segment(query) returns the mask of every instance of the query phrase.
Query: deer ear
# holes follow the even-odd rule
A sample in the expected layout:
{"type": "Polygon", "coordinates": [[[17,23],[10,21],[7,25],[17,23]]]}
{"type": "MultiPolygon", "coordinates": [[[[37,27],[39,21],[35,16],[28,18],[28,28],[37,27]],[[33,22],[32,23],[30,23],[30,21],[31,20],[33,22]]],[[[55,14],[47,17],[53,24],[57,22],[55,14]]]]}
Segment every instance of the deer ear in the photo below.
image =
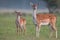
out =
{"type": "Polygon", "coordinates": [[[17,13],[17,11],[13,11],[16,13],[17,13]]]}
{"type": "Polygon", "coordinates": [[[33,5],[32,1],[31,3],[30,1],[30,5],[33,5]]]}

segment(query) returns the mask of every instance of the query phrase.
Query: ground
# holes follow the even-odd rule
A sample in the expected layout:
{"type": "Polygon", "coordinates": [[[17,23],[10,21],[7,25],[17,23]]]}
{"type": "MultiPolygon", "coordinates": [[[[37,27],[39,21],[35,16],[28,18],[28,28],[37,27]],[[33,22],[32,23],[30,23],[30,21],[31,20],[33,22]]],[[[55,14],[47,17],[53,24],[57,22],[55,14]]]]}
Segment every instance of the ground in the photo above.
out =
{"type": "Polygon", "coordinates": [[[0,14],[0,40],[55,40],[60,40],[60,16],[57,16],[57,21],[56,26],[58,30],[58,38],[56,39],[55,36],[55,32],[54,34],[51,39],[50,37],[49,39],[49,32],[50,34],[49,27],[47,26],[42,26],[40,33],[40,37],[38,38],[35,37],[35,27],[32,21],[32,16],[31,15],[27,15],[23,17],[26,18],[27,22],[26,27],[27,28],[26,35],[21,34],[19,35],[16,34],[16,27],[15,23],[16,15],[12,14],[0,14]]]}

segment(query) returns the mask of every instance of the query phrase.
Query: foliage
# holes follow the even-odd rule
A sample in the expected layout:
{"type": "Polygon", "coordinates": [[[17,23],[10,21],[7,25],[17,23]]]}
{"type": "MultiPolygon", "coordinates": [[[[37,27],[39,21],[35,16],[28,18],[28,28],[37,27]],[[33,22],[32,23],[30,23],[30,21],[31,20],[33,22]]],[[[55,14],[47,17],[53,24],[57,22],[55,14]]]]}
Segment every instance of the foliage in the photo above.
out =
{"type": "Polygon", "coordinates": [[[56,8],[57,7],[57,3],[56,2],[58,1],[54,0],[43,0],[47,2],[49,7],[53,7],[56,8]]]}

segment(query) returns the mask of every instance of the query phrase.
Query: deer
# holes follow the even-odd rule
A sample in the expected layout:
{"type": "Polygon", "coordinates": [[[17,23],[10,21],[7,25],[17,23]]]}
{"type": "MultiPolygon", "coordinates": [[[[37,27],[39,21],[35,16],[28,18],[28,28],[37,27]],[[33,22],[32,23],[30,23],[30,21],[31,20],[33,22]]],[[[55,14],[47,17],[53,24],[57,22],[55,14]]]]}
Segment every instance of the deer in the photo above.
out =
{"type": "Polygon", "coordinates": [[[50,30],[51,30],[49,37],[50,38],[53,34],[54,31],[56,35],[56,39],[57,37],[57,33],[56,22],[57,18],[56,15],[48,13],[45,14],[41,13],[37,13],[38,5],[39,4],[35,4],[31,3],[30,4],[32,7],[33,11],[32,16],[34,25],[35,23],[35,27],[36,31],[35,29],[36,33],[36,37],[39,37],[39,33],[42,26],[43,25],[48,25],[50,30]]]}
{"type": "Polygon", "coordinates": [[[17,33],[21,32],[22,34],[23,30],[25,35],[26,29],[26,19],[22,17],[22,13],[20,12],[15,11],[16,15],[16,23],[17,33]]]}

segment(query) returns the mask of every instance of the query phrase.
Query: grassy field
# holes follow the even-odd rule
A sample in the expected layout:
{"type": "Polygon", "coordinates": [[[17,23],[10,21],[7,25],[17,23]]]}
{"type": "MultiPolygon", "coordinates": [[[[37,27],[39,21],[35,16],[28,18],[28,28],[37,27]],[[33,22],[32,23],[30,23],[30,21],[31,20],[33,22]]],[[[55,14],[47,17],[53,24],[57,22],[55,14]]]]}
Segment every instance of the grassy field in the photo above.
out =
{"type": "Polygon", "coordinates": [[[42,26],[40,34],[40,37],[38,38],[35,37],[35,27],[32,21],[32,16],[26,15],[25,17],[27,21],[26,28],[27,28],[26,35],[20,34],[22,35],[17,35],[16,32],[16,27],[15,23],[16,15],[12,14],[0,14],[0,40],[55,40],[60,40],[60,16],[57,16],[57,24],[56,24],[58,31],[58,38],[56,39],[55,36],[55,32],[52,38],[49,38],[49,32],[50,34],[49,27],[47,26],[42,26]]]}

